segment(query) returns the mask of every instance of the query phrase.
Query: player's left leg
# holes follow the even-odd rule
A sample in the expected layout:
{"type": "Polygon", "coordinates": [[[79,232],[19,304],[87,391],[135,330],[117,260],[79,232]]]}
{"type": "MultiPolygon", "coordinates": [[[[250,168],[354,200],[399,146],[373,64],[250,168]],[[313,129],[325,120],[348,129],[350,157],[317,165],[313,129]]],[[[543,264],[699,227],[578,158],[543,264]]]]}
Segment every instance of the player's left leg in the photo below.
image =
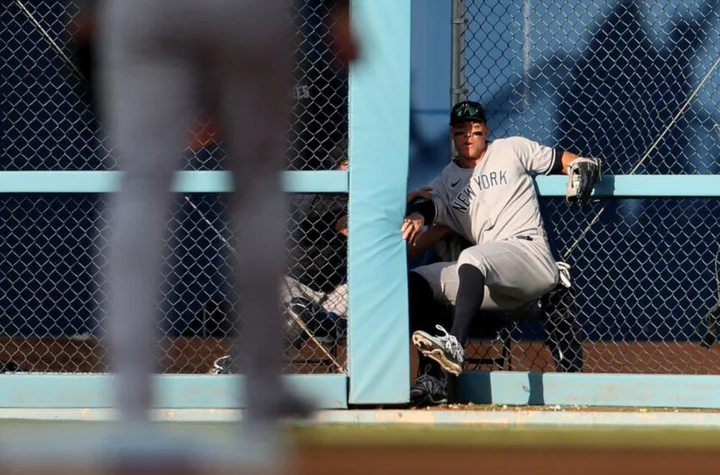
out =
{"type": "Polygon", "coordinates": [[[281,296],[281,301],[284,306],[288,306],[293,299],[303,299],[315,303],[317,303],[327,298],[326,297],[325,293],[313,290],[308,286],[291,277],[285,275],[283,279],[280,292],[281,296]]]}
{"type": "Polygon", "coordinates": [[[448,269],[443,281],[446,292],[454,291],[455,311],[452,328],[449,332],[441,328],[445,335],[435,336],[425,332],[417,332],[413,334],[413,342],[423,353],[439,362],[445,371],[458,375],[463,372],[464,349],[473,321],[479,309],[510,309],[541,297],[556,285],[558,278],[557,267],[545,242],[537,237],[530,240],[513,239],[500,242],[485,243],[471,247],[462,252],[457,267],[448,269]]]}
{"type": "Polygon", "coordinates": [[[343,318],[347,317],[348,311],[348,292],[347,283],[345,283],[337,286],[333,291],[328,294],[326,299],[322,304],[322,308],[327,312],[343,318]]]}
{"type": "MultiPolygon", "coordinates": [[[[447,307],[438,303],[436,299],[440,297],[441,293],[435,290],[441,287],[441,276],[445,269],[454,267],[455,263],[447,263],[443,262],[421,267],[410,272],[408,276],[408,285],[410,330],[411,334],[431,332],[438,325],[447,325],[449,321],[449,313],[441,311],[447,307]]],[[[445,377],[440,366],[437,362],[418,351],[418,373],[415,383],[411,388],[411,404],[416,405],[421,405],[426,403],[439,404],[447,402],[447,395],[445,377]]]]}

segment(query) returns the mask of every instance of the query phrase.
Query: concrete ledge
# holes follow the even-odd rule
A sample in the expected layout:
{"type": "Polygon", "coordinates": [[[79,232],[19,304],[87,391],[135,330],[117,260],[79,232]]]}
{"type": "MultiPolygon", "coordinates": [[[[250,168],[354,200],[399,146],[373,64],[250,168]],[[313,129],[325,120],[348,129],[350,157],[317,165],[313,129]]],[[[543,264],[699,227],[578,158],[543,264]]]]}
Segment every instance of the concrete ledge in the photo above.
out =
{"type": "Polygon", "coordinates": [[[471,372],[464,373],[458,380],[458,402],[466,403],[520,406],[580,406],[603,407],[720,409],[720,375],[627,374],[543,373],[502,371],[494,372],[471,372]]]}
{"type": "MultiPolygon", "coordinates": [[[[311,425],[334,424],[352,424],[361,425],[384,424],[447,425],[470,425],[504,427],[543,426],[566,427],[637,427],[720,428],[720,413],[700,412],[681,412],[557,411],[545,411],[523,410],[519,411],[447,410],[325,410],[317,413],[314,419],[306,423],[311,425]]],[[[0,409],[0,420],[51,421],[80,421],[97,422],[114,420],[114,411],[110,409],[0,409]]],[[[153,417],[156,421],[179,422],[228,423],[241,419],[244,411],[229,409],[158,409],[153,412],[153,417]]]]}

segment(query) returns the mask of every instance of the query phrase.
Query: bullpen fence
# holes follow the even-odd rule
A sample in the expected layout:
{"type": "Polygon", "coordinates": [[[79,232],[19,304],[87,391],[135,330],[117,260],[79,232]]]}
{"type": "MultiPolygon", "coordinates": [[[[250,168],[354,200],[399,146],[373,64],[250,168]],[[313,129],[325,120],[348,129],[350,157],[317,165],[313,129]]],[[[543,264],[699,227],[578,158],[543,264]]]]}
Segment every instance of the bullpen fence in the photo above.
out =
{"type": "MultiPolygon", "coordinates": [[[[6,341],[3,358],[27,371],[103,371],[98,335],[104,318],[103,265],[98,259],[105,254],[108,226],[105,218],[106,198],[84,194],[37,194],[4,196],[5,239],[1,327],[6,341]],[[55,357],[55,361],[25,351],[27,347],[15,338],[39,338],[42,351],[55,357]]],[[[80,8],[73,1],[10,2],[3,9],[3,94],[4,130],[3,171],[83,171],[116,169],[117,159],[88,103],[86,87],[73,64],[73,45],[69,38],[80,8]]],[[[208,373],[217,359],[228,353],[229,321],[238,301],[227,289],[232,246],[223,196],[215,194],[186,194],[178,198],[167,225],[169,233],[161,321],[168,338],[173,338],[166,351],[169,372],[208,373]]],[[[306,334],[291,317],[288,323],[288,369],[294,372],[344,371],[344,351],[335,341],[344,341],[347,313],[347,292],[337,292],[326,298],[337,286],[347,286],[346,238],[335,230],[335,223],[347,213],[347,197],[342,195],[296,193],[291,196],[292,212],[288,221],[288,255],[292,258],[286,283],[281,290],[286,305],[295,304],[297,314],[310,329],[319,331],[330,346],[326,355],[321,341],[306,334]],[[308,307],[309,303],[288,300],[308,294],[306,301],[323,302],[336,313],[328,316],[308,307]]],[[[298,27],[295,99],[287,157],[287,170],[338,170],[347,159],[347,77],[337,74],[325,38],[328,12],[323,5],[295,1],[292,15],[298,27]]],[[[224,158],[222,139],[216,135],[211,119],[200,112],[196,122],[190,126],[185,170],[218,170],[224,158]]]]}
{"type": "MultiPolygon", "coordinates": [[[[518,0],[513,2],[454,0],[453,5],[452,102],[467,98],[481,102],[487,108],[491,139],[519,134],[550,146],[602,159],[606,184],[599,186],[598,201],[583,209],[571,208],[559,197],[543,196],[542,210],[556,258],[571,264],[584,348],[584,373],[720,374],[719,347],[699,344],[714,333],[711,312],[718,302],[717,258],[720,208],[715,187],[703,188],[706,179],[720,170],[720,2],[702,0],[646,2],[620,0],[588,2],[518,0]],[[625,190],[614,189],[613,178],[630,179],[625,190]]],[[[557,368],[544,342],[543,324],[518,324],[507,341],[516,370],[551,372],[557,368]]],[[[563,195],[561,182],[553,196],[563,195]]]]}
{"type": "MultiPolygon", "coordinates": [[[[409,104],[409,0],[378,8],[372,1],[353,2],[353,13],[359,28],[368,30],[366,48],[376,54],[352,70],[355,85],[349,86],[349,75],[339,74],[326,37],[330,14],[324,1],[290,1],[297,31],[294,104],[287,145],[286,189],[290,205],[286,255],[289,264],[280,291],[287,324],[287,371],[291,382],[316,395],[325,407],[345,407],[349,402],[383,402],[383,395],[399,400],[407,399],[407,356],[389,367],[371,363],[371,338],[366,338],[380,316],[375,311],[382,298],[388,323],[404,321],[404,282],[361,284],[387,267],[398,271],[405,258],[397,230],[407,177],[407,159],[400,158],[378,179],[373,173],[388,156],[407,157],[409,104]],[[360,124],[356,145],[349,143],[349,123],[360,124]],[[370,236],[349,237],[343,228],[365,228],[370,236]],[[379,71],[395,71],[392,78],[380,76],[379,71]],[[347,377],[357,375],[349,391],[347,377]]],[[[0,284],[0,359],[6,382],[2,406],[31,407],[63,405],[101,407],[109,403],[103,381],[106,366],[102,333],[105,321],[105,297],[108,195],[118,186],[117,157],[89,103],[86,87],[72,63],[74,50],[68,33],[74,28],[80,4],[72,0],[10,1],[0,11],[0,74],[2,78],[2,158],[0,169],[0,201],[2,206],[0,284]],[[48,398],[26,388],[41,383],[48,398]],[[78,397],[61,396],[65,386],[78,397]]],[[[176,199],[167,223],[167,241],[159,324],[163,330],[160,393],[166,407],[236,407],[234,379],[220,376],[239,372],[227,356],[234,342],[231,321],[239,300],[228,287],[234,243],[225,197],[232,187],[223,169],[224,149],[211,118],[199,110],[195,123],[189,124],[188,143],[175,186],[176,199]]],[[[398,347],[408,346],[397,331],[398,347]]]]}
{"type": "MultiPolygon", "coordinates": [[[[453,102],[464,97],[481,101],[487,109],[492,137],[518,135],[604,160],[604,177],[595,194],[599,200],[582,210],[564,205],[565,177],[537,177],[543,212],[557,258],[571,264],[583,344],[583,374],[560,375],[544,339],[544,322],[514,322],[492,337],[475,343],[480,355],[506,352],[501,371],[469,373],[460,380],[461,397],[475,402],[720,407],[720,384],[717,380],[718,346],[701,347],[701,340],[713,334],[712,321],[704,318],[717,302],[716,264],[720,141],[719,6],[717,2],[533,2],[452,1],[453,102]]],[[[410,0],[354,0],[351,8],[363,41],[364,60],[351,68],[350,80],[332,74],[332,58],[322,43],[327,12],[310,0],[295,12],[299,30],[295,119],[290,137],[285,185],[292,204],[287,251],[290,264],[281,291],[288,314],[287,370],[291,384],[316,396],[323,407],[408,402],[410,365],[407,329],[406,249],[399,233],[407,183],[410,62],[410,0]],[[335,224],[348,214],[349,235],[346,239],[335,224]]],[[[0,12],[2,105],[0,324],[0,357],[7,372],[0,387],[1,408],[103,408],[110,404],[100,330],[104,319],[104,250],[107,244],[106,194],[115,190],[119,179],[112,147],[88,107],[83,86],[68,63],[73,54],[64,32],[78,10],[73,1],[9,1],[0,12]]],[[[236,378],[207,373],[235,373],[233,366],[212,367],[233,345],[226,318],[237,302],[226,286],[233,239],[224,201],[231,182],[222,170],[223,146],[208,117],[200,115],[190,130],[186,159],[174,185],[177,198],[170,216],[160,324],[165,331],[158,407],[220,409],[238,407],[236,378]]]]}

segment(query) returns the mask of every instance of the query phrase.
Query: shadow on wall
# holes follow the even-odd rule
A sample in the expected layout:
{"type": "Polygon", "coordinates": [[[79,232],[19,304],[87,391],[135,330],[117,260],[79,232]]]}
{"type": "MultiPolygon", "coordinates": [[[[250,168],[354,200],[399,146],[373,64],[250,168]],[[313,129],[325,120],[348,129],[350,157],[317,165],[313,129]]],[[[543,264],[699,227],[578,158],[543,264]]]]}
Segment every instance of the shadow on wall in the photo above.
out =
{"type": "MultiPolygon", "coordinates": [[[[485,103],[491,133],[518,134],[582,154],[604,157],[606,174],[648,173],[657,174],[701,173],[710,174],[720,173],[720,143],[716,131],[720,118],[720,96],[716,94],[720,70],[713,71],[700,102],[697,97],[673,125],[669,126],[717,58],[718,46],[713,40],[720,17],[720,2],[700,2],[697,7],[680,8],[667,19],[661,42],[648,33],[648,14],[637,2],[621,0],[604,10],[584,49],[573,55],[560,50],[540,56],[530,67],[529,105],[522,111],[508,111],[524,90],[521,73],[494,94],[484,87],[468,97],[485,103]]],[[[717,291],[712,270],[717,244],[714,236],[720,235],[720,210],[711,199],[633,199],[604,201],[582,210],[568,208],[560,199],[542,199],[542,210],[553,245],[559,259],[604,206],[606,210],[567,260],[572,264],[586,333],[590,340],[698,340],[700,319],[715,302],[717,291]]],[[[435,137],[423,136],[413,127],[412,176],[435,175],[447,162],[447,135],[435,137]]],[[[478,45],[488,50],[474,51],[472,56],[484,58],[510,54],[489,40],[478,45]]],[[[484,75],[504,77],[471,64],[467,69],[477,75],[468,78],[468,84],[479,84],[484,75]]]]}
{"type": "MultiPolygon", "coordinates": [[[[705,2],[695,13],[677,17],[664,45],[656,45],[643,26],[644,17],[637,2],[619,1],[593,32],[588,47],[578,55],[562,53],[544,55],[533,64],[528,75],[533,78],[529,96],[533,102],[517,117],[508,113],[508,106],[516,102],[518,91],[524,91],[521,79],[509,83],[489,99],[486,93],[470,93],[469,98],[481,101],[487,110],[492,133],[534,135],[532,117],[541,115],[537,109],[545,107],[548,100],[554,111],[552,124],[542,124],[541,129],[551,128],[554,145],[588,155],[605,157],[607,174],[630,173],[663,133],[665,137],[634,173],[720,173],[720,163],[715,158],[720,155],[718,98],[713,104],[699,104],[695,101],[672,127],[666,131],[673,118],[690,96],[714,59],[713,48],[706,44],[709,35],[717,25],[720,2],[705,2]]],[[[411,177],[438,173],[447,164],[449,141],[446,133],[430,136],[418,127],[416,115],[411,115],[411,177]]],[[[477,74],[466,79],[470,87],[477,81],[480,69],[472,66],[467,69],[477,74]]],[[[496,53],[489,49],[474,55],[496,53]]]]}

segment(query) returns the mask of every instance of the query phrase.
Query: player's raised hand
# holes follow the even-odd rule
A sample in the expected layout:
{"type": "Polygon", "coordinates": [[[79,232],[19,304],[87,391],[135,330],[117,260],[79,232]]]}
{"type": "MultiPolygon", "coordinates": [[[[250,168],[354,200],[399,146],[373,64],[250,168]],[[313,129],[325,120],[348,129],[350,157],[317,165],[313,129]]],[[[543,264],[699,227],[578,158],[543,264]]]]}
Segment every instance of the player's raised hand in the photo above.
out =
{"type": "Polygon", "coordinates": [[[401,230],[403,234],[403,239],[407,241],[410,245],[415,245],[418,238],[422,235],[424,227],[424,217],[418,213],[414,213],[404,218],[401,230]]]}

